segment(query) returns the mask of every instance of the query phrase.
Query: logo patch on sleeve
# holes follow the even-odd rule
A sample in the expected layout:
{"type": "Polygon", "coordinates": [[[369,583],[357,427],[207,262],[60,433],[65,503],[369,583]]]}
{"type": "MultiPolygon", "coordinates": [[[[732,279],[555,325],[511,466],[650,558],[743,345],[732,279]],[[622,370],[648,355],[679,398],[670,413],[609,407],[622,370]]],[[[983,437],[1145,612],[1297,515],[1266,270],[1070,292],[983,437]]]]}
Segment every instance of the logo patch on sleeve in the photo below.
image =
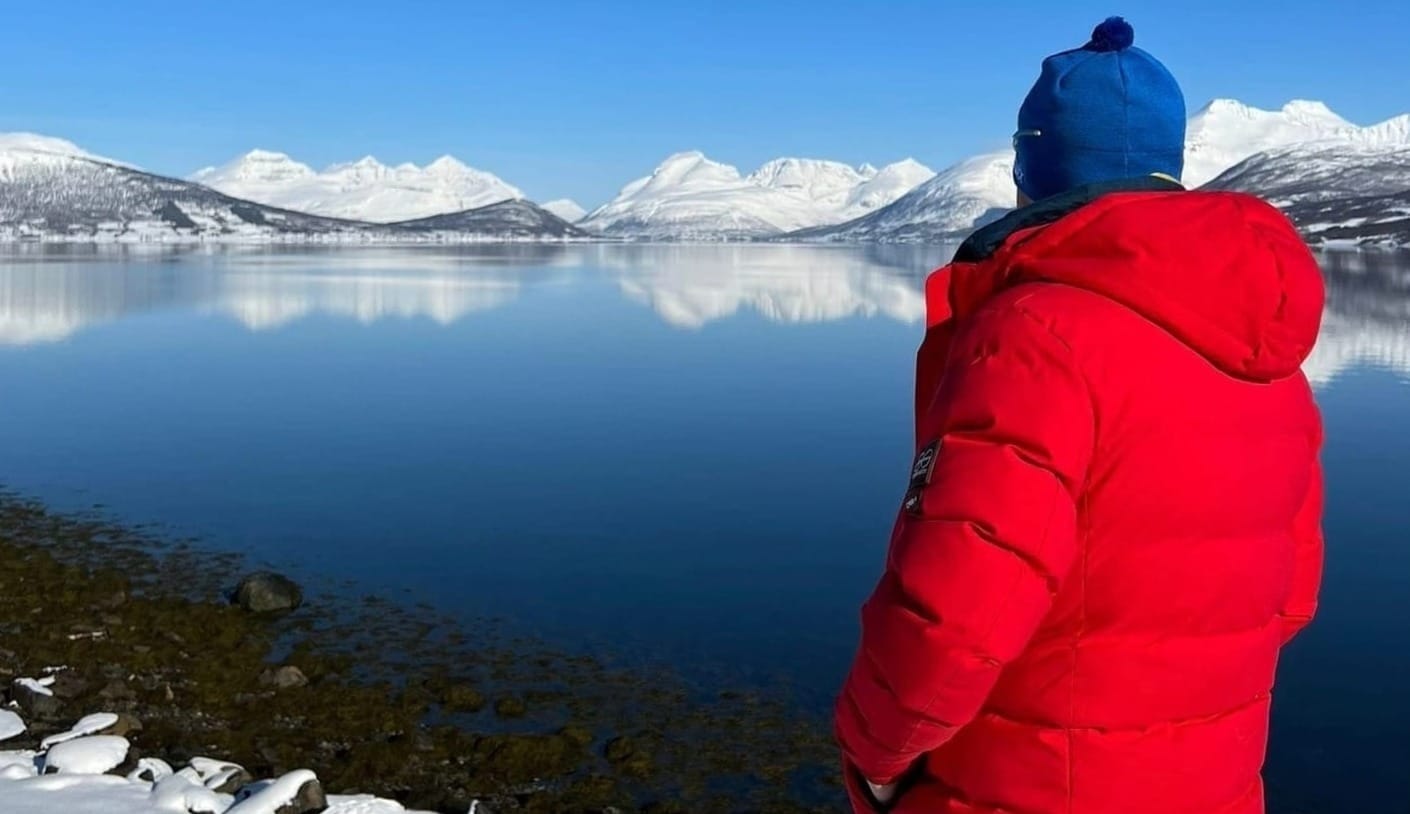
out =
{"type": "Polygon", "coordinates": [[[930,484],[941,445],[938,438],[922,449],[918,454],[912,466],[908,490],[903,502],[903,510],[912,515],[920,515],[922,507],[925,489],[930,484]]]}
{"type": "Polygon", "coordinates": [[[911,470],[909,489],[919,489],[929,485],[932,477],[941,442],[937,439],[925,447],[918,453],[911,470]]]}

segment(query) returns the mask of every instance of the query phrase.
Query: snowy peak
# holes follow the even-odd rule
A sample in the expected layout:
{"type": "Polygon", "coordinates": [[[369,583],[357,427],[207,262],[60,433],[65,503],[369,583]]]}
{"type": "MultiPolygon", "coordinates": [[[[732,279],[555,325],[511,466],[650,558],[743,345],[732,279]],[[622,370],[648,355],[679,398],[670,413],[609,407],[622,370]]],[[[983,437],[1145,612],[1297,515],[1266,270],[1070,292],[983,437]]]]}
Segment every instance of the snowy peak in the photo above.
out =
{"type": "Polygon", "coordinates": [[[841,162],[796,158],[778,158],[766,163],[748,177],[749,182],[765,187],[787,192],[812,200],[823,200],[839,196],[844,198],[848,192],[866,179],[858,170],[841,162]]]}
{"type": "Polygon", "coordinates": [[[216,188],[223,184],[279,184],[314,175],[312,168],[291,159],[287,154],[260,149],[254,149],[220,167],[207,167],[193,174],[190,179],[216,188]]]}
{"type": "Polygon", "coordinates": [[[502,201],[523,198],[522,193],[492,174],[474,169],[447,154],[422,168],[407,162],[391,168],[369,154],[353,162],[334,164],[320,173],[282,153],[255,149],[224,166],[200,170],[189,178],[225,193],[269,205],[331,217],[388,223],[474,209],[502,201]]]}
{"type": "Polygon", "coordinates": [[[1257,153],[1310,142],[1331,141],[1372,146],[1385,146],[1410,142],[1410,117],[1403,117],[1370,127],[1359,127],[1338,115],[1322,102],[1299,100],[1290,101],[1277,111],[1264,110],[1226,99],[1213,101],[1190,117],[1187,128],[1185,182],[1188,187],[1201,186],[1241,161],[1257,153]]]}
{"type": "Polygon", "coordinates": [[[1410,145],[1410,114],[1404,114],[1383,122],[1361,129],[1362,141],[1369,146],[1378,147],[1393,147],[1410,145]]]}
{"type": "Polygon", "coordinates": [[[885,207],[936,176],[934,171],[912,158],[908,158],[873,171],[866,179],[851,191],[843,209],[843,220],[849,221],[885,207]]]}
{"type": "Polygon", "coordinates": [[[555,199],[542,205],[543,209],[570,223],[575,223],[580,220],[587,214],[587,210],[572,199],[555,199]]]}
{"type": "Polygon", "coordinates": [[[0,133],[0,151],[22,151],[94,159],[94,156],[67,140],[26,132],[15,132],[11,133],[0,133]]]}
{"type": "Polygon", "coordinates": [[[607,234],[658,239],[725,239],[772,236],[802,228],[841,222],[890,203],[932,174],[915,161],[901,162],[878,171],[872,164],[856,168],[840,162],[787,156],[769,161],[745,177],[733,166],[712,161],[698,150],[670,155],[649,175],[626,185],[615,199],[589,214],[583,224],[607,234]]]}
{"type": "Polygon", "coordinates": [[[668,156],[653,172],[642,189],[661,190],[672,187],[707,186],[734,183],[740,180],[739,171],[735,167],[710,160],[700,151],[688,151],[668,156]]]}
{"type": "Polygon", "coordinates": [[[20,166],[36,165],[59,166],[78,160],[99,162],[123,167],[130,166],[121,162],[89,153],[68,140],[27,132],[0,133],[0,177],[7,178],[13,175],[20,166]]]}
{"type": "Polygon", "coordinates": [[[1288,118],[1314,124],[1327,124],[1337,127],[1352,127],[1352,124],[1335,113],[1324,103],[1320,101],[1304,100],[1292,100],[1285,104],[1280,112],[1288,118]]]}

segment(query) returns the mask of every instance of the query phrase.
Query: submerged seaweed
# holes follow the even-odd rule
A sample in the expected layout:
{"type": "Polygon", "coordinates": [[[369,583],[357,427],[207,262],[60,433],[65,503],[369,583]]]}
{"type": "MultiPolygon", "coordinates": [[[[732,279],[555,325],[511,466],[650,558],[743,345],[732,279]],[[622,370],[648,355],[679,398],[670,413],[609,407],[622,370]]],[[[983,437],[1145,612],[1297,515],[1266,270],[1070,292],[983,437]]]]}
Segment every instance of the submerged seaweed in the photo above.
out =
{"type": "MultiPolygon", "coordinates": [[[[374,596],[353,602],[320,595],[292,614],[277,618],[246,613],[223,598],[243,562],[237,555],[214,553],[101,519],[56,514],[31,501],[0,495],[0,680],[65,665],[60,717],[74,710],[109,709],[140,721],[129,760],[148,754],[183,761],[198,755],[221,755],[264,777],[303,767],[315,770],[330,791],[375,793],[421,808],[464,812],[475,799],[526,811],[835,811],[834,753],[822,722],[756,692],[693,686],[663,667],[614,668],[592,654],[567,652],[509,633],[497,622],[468,624],[374,596]]],[[[57,721],[36,720],[28,736],[36,740],[60,728],[57,721]]]]}

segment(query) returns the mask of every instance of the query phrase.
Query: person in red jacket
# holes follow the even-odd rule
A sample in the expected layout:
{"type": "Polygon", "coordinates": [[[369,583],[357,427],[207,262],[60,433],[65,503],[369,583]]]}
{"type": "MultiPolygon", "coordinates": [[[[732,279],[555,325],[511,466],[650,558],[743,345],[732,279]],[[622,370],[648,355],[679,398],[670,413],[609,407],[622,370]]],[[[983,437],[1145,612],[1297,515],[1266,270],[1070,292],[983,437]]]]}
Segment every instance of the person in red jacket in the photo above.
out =
{"type": "Polygon", "coordinates": [[[1318,266],[1288,220],[1270,205],[1241,193],[1185,191],[1176,181],[1183,167],[1184,103],[1174,79],[1153,57],[1133,47],[1131,27],[1115,17],[1099,26],[1087,46],[1048,58],[1019,115],[1015,174],[1022,207],[974,234],[926,285],[930,316],[917,367],[917,450],[881,580],[862,610],[862,642],[835,711],[853,808],[936,814],[1261,814],[1265,809],[1261,775],[1278,650],[1313,616],[1321,571],[1320,418],[1301,365],[1316,341],[1325,294],[1318,266]]]}

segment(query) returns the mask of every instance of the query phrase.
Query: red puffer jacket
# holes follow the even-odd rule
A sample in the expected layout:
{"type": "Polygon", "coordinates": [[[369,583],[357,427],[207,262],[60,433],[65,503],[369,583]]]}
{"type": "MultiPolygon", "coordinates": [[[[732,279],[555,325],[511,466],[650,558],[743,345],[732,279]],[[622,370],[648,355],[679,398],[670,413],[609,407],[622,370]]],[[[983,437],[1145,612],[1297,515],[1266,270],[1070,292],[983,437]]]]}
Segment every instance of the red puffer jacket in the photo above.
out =
{"type": "Polygon", "coordinates": [[[1321,570],[1320,419],[1301,367],[1317,336],[1324,294],[1318,266],[1286,219],[1268,204],[1241,194],[1185,192],[1153,180],[1086,189],[1022,210],[976,235],[928,285],[932,319],[918,369],[917,457],[880,583],[862,611],[862,643],[835,712],[854,808],[872,807],[859,779],[902,783],[893,812],[1047,814],[1260,814],[1264,809],[1261,774],[1278,651],[1313,615],[1321,570]]]}

